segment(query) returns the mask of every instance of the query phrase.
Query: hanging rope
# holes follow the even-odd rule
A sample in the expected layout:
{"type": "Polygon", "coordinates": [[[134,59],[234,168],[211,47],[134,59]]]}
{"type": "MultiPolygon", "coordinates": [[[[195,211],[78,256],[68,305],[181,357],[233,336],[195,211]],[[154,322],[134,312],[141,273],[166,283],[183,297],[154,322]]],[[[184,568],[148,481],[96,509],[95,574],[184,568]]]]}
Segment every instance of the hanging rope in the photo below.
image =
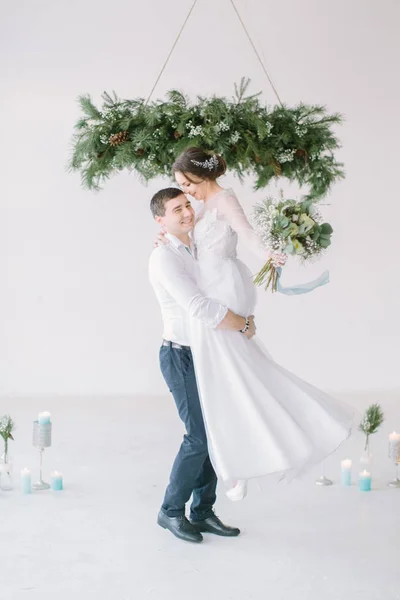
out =
{"type": "MultiPolygon", "coordinates": [[[[281,106],[284,106],[270,76],[252,39],[249,32],[246,27],[236,6],[234,0],[230,0],[232,6],[240,22],[251,45],[267,79],[273,90],[281,106]]],[[[157,78],[145,103],[146,106],[150,100],[167,65],[184,29],[192,13],[198,0],[194,0],[194,1],[184,22],[165,61],[157,78]]]]}
{"type": "Polygon", "coordinates": [[[264,64],[250,35],[250,34],[245,25],[235,4],[234,0],[230,0],[231,3],[242,26],[249,40],[252,47],[261,66],[275,94],[282,107],[283,104],[276,89],[270,76],[264,64]]]}
{"type": "Polygon", "coordinates": [[[188,21],[192,13],[197,2],[197,0],[194,1],[184,22],[179,32],[169,53],[159,74],[147,99],[145,105],[147,105],[150,100],[155,89],[165,69],[174,50],[188,21]]]}

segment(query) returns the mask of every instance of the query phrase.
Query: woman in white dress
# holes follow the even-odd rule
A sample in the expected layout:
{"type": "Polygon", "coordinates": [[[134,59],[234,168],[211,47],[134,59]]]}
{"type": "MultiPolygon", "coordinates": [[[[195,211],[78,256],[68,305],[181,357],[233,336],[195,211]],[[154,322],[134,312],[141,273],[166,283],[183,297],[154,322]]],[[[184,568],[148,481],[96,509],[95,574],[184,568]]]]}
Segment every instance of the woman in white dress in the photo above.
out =
{"type": "MultiPolygon", "coordinates": [[[[246,496],[247,480],[276,472],[291,478],[311,464],[320,461],[335,450],[350,435],[353,411],[349,408],[291,373],[276,363],[255,338],[248,340],[241,333],[209,329],[198,320],[191,319],[191,348],[193,353],[198,387],[205,421],[211,460],[218,476],[228,488],[228,497],[235,501],[246,496]]],[[[216,299],[238,314],[246,316],[255,314],[256,292],[249,269],[236,257],[238,238],[264,262],[271,256],[248,221],[234,191],[221,188],[216,179],[225,173],[226,165],[222,157],[207,153],[198,148],[189,148],[177,159],[173,167],[176,180],[184,193],[204,202],[204,208],[196,221],[194,235],[199,271],[198,285],[205,295],[216,299]]],[[[278,263],[282,256],[276,255],[278,263]]]]}

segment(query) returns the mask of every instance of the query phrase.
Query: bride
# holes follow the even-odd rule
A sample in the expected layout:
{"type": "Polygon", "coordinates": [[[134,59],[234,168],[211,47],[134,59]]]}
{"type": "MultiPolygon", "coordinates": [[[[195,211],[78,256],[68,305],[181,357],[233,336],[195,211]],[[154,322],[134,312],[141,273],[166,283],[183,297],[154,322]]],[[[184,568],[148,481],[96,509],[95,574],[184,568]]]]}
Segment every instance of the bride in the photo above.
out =
{"type": "MultiPolygon", "coordinates": [[[[311,464],[318,462],[334,451],[349,436],[352,422],[352,410],[296,376],[275,362],[256,338],[249,340],[242,335],[231,331],[212,330],[198,320],[190,319],[191,346],[207,435],[210,457],[217,475],[229,489],[227,493],[231,500],[241,500],[246,494],[247,480],[278,472],[290,479],[311,464]]],[[[249,269],[237,257],[238,238],[265,263],[270,255],[249,223],[235,194],[231,189],[223,189],[218,183],[218,178],[225,173],[226,163],[221,156],[210,154],[198,148],[189,148],[174,162],[173,171],[177,182],[183,192],[204,203],[203,210],[197,218],[193,235],[198,261],[199,287],[206,296],[214,298],[238,314],[246,316],[255,314],[256,292],[249,269]]],[[[276,261],[283,260],[278,254],[276,261]]]]}

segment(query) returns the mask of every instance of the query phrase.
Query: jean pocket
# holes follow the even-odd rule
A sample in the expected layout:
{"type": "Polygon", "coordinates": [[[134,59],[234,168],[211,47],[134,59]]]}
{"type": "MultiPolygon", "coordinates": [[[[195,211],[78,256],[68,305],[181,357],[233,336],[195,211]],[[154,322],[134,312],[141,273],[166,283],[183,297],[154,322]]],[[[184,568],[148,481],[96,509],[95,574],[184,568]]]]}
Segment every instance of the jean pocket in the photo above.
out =
{"type": "Polygon", "coordinates": [[[191,355],[187,352],[183,350],[181,350],[179,354],[180,362],[180,369],[183,377],[185,377],[188,375],[192,368],[192,359],[191,355]]]}
{"type": "Polygon", "coordinates": [[[183,377],[180,357],[179,354],[180,351],[166,347],[160,349],[160,368],[165,381],[168,387],[171,392],[181,387],[183,383],[183,377]]]}

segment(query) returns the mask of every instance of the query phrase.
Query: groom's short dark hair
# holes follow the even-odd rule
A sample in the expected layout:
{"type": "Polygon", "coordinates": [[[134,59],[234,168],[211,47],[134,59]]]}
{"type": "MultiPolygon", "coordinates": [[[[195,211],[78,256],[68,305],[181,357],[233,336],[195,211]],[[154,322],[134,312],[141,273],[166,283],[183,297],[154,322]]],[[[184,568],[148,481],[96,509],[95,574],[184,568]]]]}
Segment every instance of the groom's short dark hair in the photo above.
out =
{"type": "Polygon", "coordinates": [[[160,216],[160,217],[165,216],[166,211],[165,206],[167,202],[178,197],[184,193],[178,188],[170,187],[171,188],[166,188],[159,191],[153,196],[150,203],[150,207],[153,217],[160,216]]]}

